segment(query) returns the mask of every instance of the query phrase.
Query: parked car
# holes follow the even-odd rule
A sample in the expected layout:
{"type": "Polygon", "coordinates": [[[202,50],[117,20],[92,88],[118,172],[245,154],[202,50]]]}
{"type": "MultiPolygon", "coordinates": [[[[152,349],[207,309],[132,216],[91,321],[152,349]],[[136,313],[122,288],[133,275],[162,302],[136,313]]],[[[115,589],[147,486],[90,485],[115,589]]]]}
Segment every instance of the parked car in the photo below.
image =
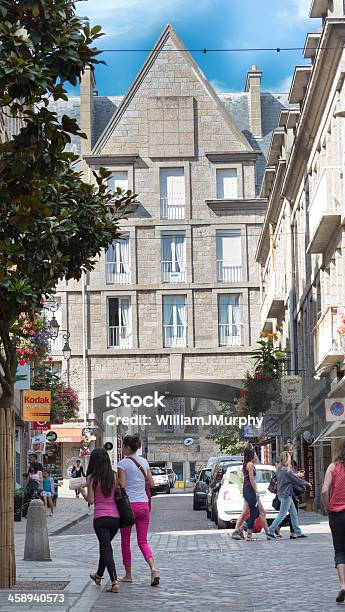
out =
{"type": "Polygon", "coordinates": [[[228,467],[231,465],[235,466],[242,465],[242,463],[233,461],[226,460],[222,460],[215,463],[212,469],[209,479],[205,506],[207,517],[211,519],[216,522],[217,518],[215,502],[215,494],[220,488],[222,479],[228,467]]]}
{"type": "Polygon", "coordinates": [[[207,469],[212,469],[216,463],[220,462],[221,461],[227,461],[242,462],[243,460],[243,456],[237,455],[239,456],[227,455],[218,455],[220,456],[215,456],[209,457],[209,458],[205,467],[209,468],[207,469]]]}
{"type": "Polygon", "coordinates": [[[162,492],[165,491],[168,495],[170,492],[170,486],[169,479],[167,471],[167,468],[154,466],[156,467],[150,467],[152,475],[155,485],[155,489],[162,492]]]}
{"type": "Polygon", "coordinates": [[[177,475],[175,473],[172,468],[167,468],[167,472],[169,481],[170,488],[173,488],[175,485],[177,479],[177,475]]]}
{"type": "Polygon", "coordinates": [[[193,491],[193,510],[199,510],[205,508],[207,491],[209,478],[212,471],[206,468],[202,468],[199,473],[196,479],[195,484],[193,491]]]}
{"type": "MultiPolygon", "coordinates": [[[[215,511],[214,509],[215,521],[220,529],[234,527],[236,522],[242,511],[244,502],[242,493],[243,483],[243,479],[242,464],[237,466],[233,465],[228,466],[221,481],[221,485],[214,495],[215,511]]],[[[277,511],[273,509],[272,502],[275,495],[268,490],[269,483],[276,468],[272,465],[256,464],[256,478],[257,486],[263,506],[266,512],[266,516],[268,523],[272,522],[277,515],[277,511]]]]}

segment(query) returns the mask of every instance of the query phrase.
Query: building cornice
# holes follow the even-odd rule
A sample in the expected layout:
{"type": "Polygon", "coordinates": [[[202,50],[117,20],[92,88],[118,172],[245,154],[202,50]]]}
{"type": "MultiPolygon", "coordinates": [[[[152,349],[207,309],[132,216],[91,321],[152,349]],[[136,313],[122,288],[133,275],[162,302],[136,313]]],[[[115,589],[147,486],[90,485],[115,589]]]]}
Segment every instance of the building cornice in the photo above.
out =
{"type": "Polygon", "coordinates": [[[205,200],[207,205],[213,210],[228,211],[232,213],[232,214],[237,211],[243,213],[243,212],[256,210],[263,213],[266,209],[267,203],[267,198],[253,198],[249,199],[245,198],[239,199],[209,199],[205,200]]]}
{"type": "Polygon", "coordinates": [[[338,67],[344,49],[345,35],[345,18],[327,18],[321,38],[318,52],[316,55],[302,107],[296,135],[290,154],[282,190],[284,196],[294,202],[301,183],[321,120],[338,67]]]}
{"type": "Polygon", "coordinates": [[[136,161],[139,157],[139,153],[134,154],[108,155],[92,155],[84,156],[83,158],[89,166],[98,166],[121,165],[134,165],[136,161]]]}
{"type": "Polygon", "coordinates": [[[286,167],[286,160],[280,159],[276,171],[275,177],[268,202],[268,206],[261,234],[259,240],[256,253],[256,261],[264,265],[268,255],[270,246],[269,239],[269,225],[272,223],[276,223],[278,219],[280,211],[281,193],[281,187],[286,167]]]}
{"type": "Polygon", "coordinates": [[[251,161],[255,162],[262,153],[261,151],[236,152],[223,152],[205,152],[205,156],[212,162],[228,162],[251,161]]]}

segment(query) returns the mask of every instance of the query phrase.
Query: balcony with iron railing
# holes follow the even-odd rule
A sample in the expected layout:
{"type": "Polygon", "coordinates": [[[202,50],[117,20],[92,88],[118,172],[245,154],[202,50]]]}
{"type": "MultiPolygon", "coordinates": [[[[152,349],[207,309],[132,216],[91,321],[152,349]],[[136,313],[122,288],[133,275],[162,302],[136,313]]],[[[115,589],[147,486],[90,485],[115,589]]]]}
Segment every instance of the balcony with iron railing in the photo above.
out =
{"type": "Polygon", "coordinates": [[[222,260],[217,260],[217,281],[220,282],[229,283],[242,282],[242,267],[240,261],[231,263],[233,265],[229,265],[222,260]]]}
{"type": "Polygon", "coordinates": [[[344,215],[344,167],[328,167],[323,169],[314,191],[311,195],[311,199],[308,211],[309,217],[309,227],[310,241],[306,251],[309,253],[323,253],[341,220],[342,215],[344,215]]]}
{"type": "Polygon", "coordinates": [[[161,214],[161,218],[164,219],[180,220],[185,218],[185,201],[180,198],[175,198],[161,197],[160,202],[161,214]]]}
{"type": "Polygon", "coordinates": [[[176,270],[177,267],[176,262],[170,261],[161,261],[161,279],[163,283],[182,283],[186,282],[186,278],[185,263],[181,262],[180,266],[181,270],[176,270]]]}
{"type": "Polygon", "coordinates": [[[164,348],[178,348],[187,346],[187,325],[163,325],[164,339],[164,348]]]}
{"type": "Polygon", "coordinates": [[[340,318],[338,308],[329,306],[325,311],[320,318],[313,330],[314,358],[315,372],[324,374],[333,368],[337,363],[342,362],[344,355],[344,347],[342,347],[341,338],[338,332],[340,322],[340,318]]]}
{"type": "Polygon", "coordinates": [[[243,325],[225,324],[219,324],[219,346],[226,346],[230,347],[241,346],[243,343],[243,325]]]}
{"type": "Polygon", "coordinates": [[[108,347],[111,348],[123,348],[123,349],[132,347],[132,336],[129,326],[108,326],[108,347]]]}
{"type": "Polygon", "coordinates": [[[131,284],[131,272],[129,264],[125,265],[122,263],[110,262],[106,262],[106,284],[131,284]]]}

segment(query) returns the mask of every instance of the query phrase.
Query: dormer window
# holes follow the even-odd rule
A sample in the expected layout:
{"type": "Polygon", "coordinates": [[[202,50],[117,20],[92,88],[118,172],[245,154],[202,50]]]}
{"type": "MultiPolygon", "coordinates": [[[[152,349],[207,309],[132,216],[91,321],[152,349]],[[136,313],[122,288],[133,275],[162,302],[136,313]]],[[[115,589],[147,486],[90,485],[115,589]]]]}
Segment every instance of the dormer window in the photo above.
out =
{"type": "Polygon", "coordinates": [[[216,172],[217,194],[217,199],[238,199],[238,185],[237,168],[228,168],[226,169],[217,169],[216,172]]]}

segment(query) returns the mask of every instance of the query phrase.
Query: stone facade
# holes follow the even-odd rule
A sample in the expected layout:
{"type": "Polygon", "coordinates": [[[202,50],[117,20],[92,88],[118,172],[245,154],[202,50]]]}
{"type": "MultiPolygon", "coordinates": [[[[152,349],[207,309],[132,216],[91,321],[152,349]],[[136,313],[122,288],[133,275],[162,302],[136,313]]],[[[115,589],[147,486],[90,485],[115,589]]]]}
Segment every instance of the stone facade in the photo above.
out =
{"type": "MultiPolygon", "coordinates": [[[[232,380],[238,388],[250,364],[250,356],[259,332],[259,266],[254,258],[266,207],[266,200],[257,196],[269,135],[276,123],[277,108],[283,108],[283,98],[263,93],[262,128],[261,122],[259,73],[249,71],[245,93],[217,96],[172,28],[167,26],[136,78],[125,98],[99,98],[92,92],[92,76],[86,71],[82,84],[79,111],[77,98],[70,101],[71,111],[89,136],[81,151],[83,169],[86,176],[91,176],[90,170],[104,165],[114,173],[127,173],[128,187],[138,194],[139,207],[120,227],[129,236],[130,270],[125,282],[108,281],[105,254],[101,254],[94,271],[81,282],[59,283],[58,292],[62,306],[62,326],[71,332],[71,382],[82,380],[87,401],[82,410],[96,418],[97,381],[109,381],[109,386],[119,384],[120,379],[152,380],[186,380],[221,379],[232,380]],[[172,233],[185,236],[185,270],[183,278],[162,278],[162,238],[172,233]],[[185,298],[186,340],[168,345],[165,336],[164,303],[170,297],[185,298]],[[216,247],[219,234],[225,231],[237,234],[236,256],[239,263],[233,276],[220,275],[216,247]],[[184,204],[183,214],[164,214],[161,177],[163,172],[184,176],[179,195],[184,204]],[[131,338],[127,346],[110,340],[109,319],[109,300],[117,300],[126,308],[129,301],[131,306],[126,316],[126,328],[131,328],[131,338]],[[226,332],[226,343],[220,341],[219,298],[229,294],[231,304],[236,303],[236,320],[226,332]],[[237,178],[234,192],[219,193],[218,183],[223,176],[237,178]],[[255,134],[251,133],[249,125],[255,125],[255,134]]],[[[211,443],[200,442],[198,465],[207,460],[211,443]]],[[[104,437],[113,441],[119,432],[114,429],[104,431],[104,437]]],[[[179,444],[174,451],[182,452],[179,444]]],[[[63,113],[61,104],[56,111],[63,113]]],[[[148,440],[151,432],[144,432],[148,440]]]]}
{"type": "Polygon", "coordinates": [[[302,377],[303,401],[289,412],[282,425],[282,443],[288,436],[295,440],[299,462],[308,468],[307,453],[311,455],[312,470],[308,473],[314,484],[313,494],[314,506],[319,507],[323,475],[337,443],[345,434],[344,427],[327,423],[325,419],[325,399],[345,397],[344,339],[338,332],[345,314],[345,241],[344,172],[345,112],[344,63],[345,21],[343,2],[321,3],[314,1],[311,8],[311,17],[322,17],[322,32],[308,35],[304,53],[312,64],[296,68],[288,100],[296,107],[281,112],[279,127],[273,135],[261,195],[268,198],[268,208],[257,251],[257,259],[261,265],[261,326],[266,331],[277,331],[279,335],[278,343],[291,352],[291,371],[302,377]],[[314,446],[309,445],[314,438],[314,446]]]}

